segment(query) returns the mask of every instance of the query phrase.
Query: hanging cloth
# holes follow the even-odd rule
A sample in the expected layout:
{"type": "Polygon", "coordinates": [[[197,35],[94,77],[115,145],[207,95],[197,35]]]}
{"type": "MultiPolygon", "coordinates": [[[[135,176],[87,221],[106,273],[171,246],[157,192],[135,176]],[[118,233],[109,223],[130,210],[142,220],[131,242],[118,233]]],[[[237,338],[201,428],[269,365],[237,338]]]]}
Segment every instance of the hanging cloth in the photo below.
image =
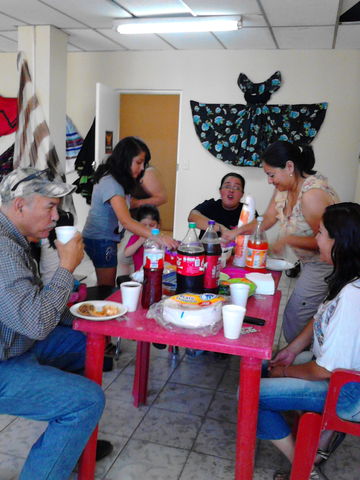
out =
{"type": "Polygon", "coordinates": [[[87,204],[91,204],[91,199],[94,182],[95,142],[95,118],[84,140],[75,162],[75,168],[80,177],[72,184],[77,185],[76,193],[78,193],[85,198],[87,204]]]}
{"type": "MultiPolygon", "coordinates": [[[[65,176],[54,145],[51,139],[50,132],[43,113],[41,106],[35,93],[28,65],[23,53],[19,52],[17,59],[18,69],[20,72],[20,77],[18,97],[18,128],[15,135],[14,168],[34,167],[40,170],[49,168],[54,177],[65,182],[65,176]]],[[[63,210],[71,212],[75,217],[75,209],[71,195],[67,195],[62,200],[62,206],[63,210]]]]}
{"type": "Polygon", "coordinates": [[[70,117],[66,116],[66,172],[70,172],[74,171],[76,158],[81,149],[83,143],[83,139],[77,130],[75,126],[70,117]]]}
{"type": "Polygon", "coordinates": [[[247,104],[208,104],[190,101],[192,115],[196,133],[204,148],[216,158],[226,163],[238,166],[250,166],[261,167],[260,155],[270,144],[277,140],[285,140],[296,143],[308,144],[312,142],[319,130],[325,117],[328,104],[327,102],[312,104],[290,104],[268,105],[267,103],[271,97],[281,86],[281,73],[277,71],[263,83],[252,83],[245,74],[241,73],[238,78],[238,85],[244,94],[247,104]]]}

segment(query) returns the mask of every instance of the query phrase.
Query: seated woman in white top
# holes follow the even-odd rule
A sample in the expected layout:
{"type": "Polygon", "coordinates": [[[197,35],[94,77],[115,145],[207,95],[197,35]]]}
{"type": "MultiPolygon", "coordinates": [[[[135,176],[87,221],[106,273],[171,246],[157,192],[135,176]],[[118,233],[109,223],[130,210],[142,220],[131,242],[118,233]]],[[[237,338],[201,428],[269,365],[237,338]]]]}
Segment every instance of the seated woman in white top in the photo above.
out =
{"type": "MultiPolygon", "coordinates": [[[[289,460],[293,461],[294,445],[290,427],[282,416],[282,411],[299,410],[322,412],[328,389],[328,381],[334,369],[343,368],[360,371],[360,205],[355,203],[340,203],[326,207],[316,238],[321,259],[333,267],[332,272],[326,279],[328,286],[327,296],[314,316],[299,335],[274,357],[269,366],[269,378],[261,379],[258,428],[258,438],[269,440],[282,451],[289,460]],[[311,351],[302,351],[310,346],[311,351]]],[[[360,421],[360,385],[356,383],[345,385],[340,396],[337,408],[339,416],[351,421],[360,421]]],[[[274,475],[274,480],[283,480],[289,478],[286,474],[278,472],[274,475]]],[[[314,470],[311,478],[318,478],[314,470]]]]}

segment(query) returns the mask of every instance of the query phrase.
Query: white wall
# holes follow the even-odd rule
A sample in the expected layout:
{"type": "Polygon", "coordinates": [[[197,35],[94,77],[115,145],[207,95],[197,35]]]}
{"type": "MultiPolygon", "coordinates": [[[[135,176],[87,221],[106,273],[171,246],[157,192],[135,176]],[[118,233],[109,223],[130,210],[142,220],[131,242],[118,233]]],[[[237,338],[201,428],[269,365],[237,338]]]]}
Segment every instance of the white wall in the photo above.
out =
{"type": "MultiPolygon", "coordinates": [[[[300,51],[215,51],[79,53],[68,53],[67,113],[84,136],[91,125],[95,109],[95,84],[98,80],[115,88],[146,90],[173,90],[182,92],[181,103],[178,169],[175,215],[175,236],[180,239],[185,232],[187,216],[191,208],[204,199],[218,196],[219,179],[232,169],[246,176],[247,192],[255,194],[258,209],[261,213],[266,207],[272,191],[261,169],[241,167],[232,168],[217,160],[202,147],[194,131],[189,103],[190,99],[215,103],[245,103],[243,96],[237,85],[237,79],[240,72],[245,72],[253,82],[262,82],[277,70],[282,72],[282,86],[273,96],[269,103],[315,103],[328,100],[329,107],[322,127],[313,144],[317,160],[316,168],[329,177],[330,181],[336,188],[342,200],[354,200],[358,175],[360,135],[360,50],[332,51],[318,50],[300,51]]],[[[85,202],[81,199],[77,202],[80,217],[85,217],[85,202]]]]}
{"type": "Polygon", "coordinates": [[[0,95],[7,97],[17,97],[19,83],[17,69],[16,61],[17,55],[14,53],[0,53],[1,74],[0,77],[0,95]]]}
{"type": "Polygon", "coordinates": [[[360,51],[224,51],[180,52],[128,52],[95,54],[70,53],[68,60],[68,113],[80,130],[85,133],[90,126],[94,112],[95,82],[101,81],[115,88],[130,89],[173,89],[182,92],[179,145],[179,161],[175,214],[175,236],[181,239],[186,228],[186,221],[189,210],[204,198],[216,197],[220,177],[229,171],[235,170],[246,176],[247,190],[256,196],[258,211],[264,211],[273,190],[267,184],[262,169],[241,167],[232,168],[217,160],[202,147],[194,131],[189,104],[190,99],[206,102],[244,103],[243,95],[236,84],[239,72],[245,72],[252,81],[260,82],[266,79],[276,70],[282,71],[283,85],[268,103],[310,103],[329,101],[329,106],[323,126],[313,144],[317,160],[316,167],[327,175],[343,200],[354,200],[358,170],[358,158],[360,139],[360,97],[358,88],[360,83],[360,51]]]}

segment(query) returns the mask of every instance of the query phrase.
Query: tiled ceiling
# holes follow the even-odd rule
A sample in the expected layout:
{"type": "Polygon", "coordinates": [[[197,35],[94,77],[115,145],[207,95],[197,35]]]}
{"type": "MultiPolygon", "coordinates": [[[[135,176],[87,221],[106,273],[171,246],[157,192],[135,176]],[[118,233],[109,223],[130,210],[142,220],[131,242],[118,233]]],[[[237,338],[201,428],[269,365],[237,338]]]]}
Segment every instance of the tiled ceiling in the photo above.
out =
{"type": "Polygon", "coordinates": [[[182,50],[233,49],[360,49],[360,18],[344,23],[339,21],[340,16],[351,9],[360,10],[360,2],[356,0],[0,0],[0,52],[17,52],[17,27],[28,25],[52,25],[68,33],[68,50],[84,52],[109,51],[182,50]],[[243,21],[243,29],[233,32],[177,34],[119,35],[113,28],[113,19],[120,18],[181,15],[179,16],[234,15],[241,14],[243,21]]]}

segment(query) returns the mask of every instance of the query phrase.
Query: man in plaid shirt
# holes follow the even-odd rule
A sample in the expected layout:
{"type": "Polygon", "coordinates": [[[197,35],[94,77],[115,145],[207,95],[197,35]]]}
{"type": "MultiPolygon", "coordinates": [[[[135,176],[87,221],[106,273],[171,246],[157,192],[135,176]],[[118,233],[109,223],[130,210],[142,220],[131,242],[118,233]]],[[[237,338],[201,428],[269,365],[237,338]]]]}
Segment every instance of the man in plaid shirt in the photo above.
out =
{"type": "Polygon", "coordinates": [[[83,258],[83,242],[79,233],[65,245],[57,241],[57,247],[60,263],[51,280],[46,286],[42,284],[36,264],[32,257],[28,240],[46,238],[55,226],[58,219],[57,209],[62,197],[72,192],[75,187],[52,179],[47,169],[42,171],[31,168],[16,169],[2,180],[0,187],[1,206],[0,215],[0,413],[49,422],[47,428],[31,449],[20,475],[20,480],[67,480],[102,413],[105,401],[102,389],[91,381],[81,376],[63,371],[81,372],[84,365],[85,342],[84,335],[71,329],[72,317],[66,305],[73,286],[73,272],[83,258]]]}

